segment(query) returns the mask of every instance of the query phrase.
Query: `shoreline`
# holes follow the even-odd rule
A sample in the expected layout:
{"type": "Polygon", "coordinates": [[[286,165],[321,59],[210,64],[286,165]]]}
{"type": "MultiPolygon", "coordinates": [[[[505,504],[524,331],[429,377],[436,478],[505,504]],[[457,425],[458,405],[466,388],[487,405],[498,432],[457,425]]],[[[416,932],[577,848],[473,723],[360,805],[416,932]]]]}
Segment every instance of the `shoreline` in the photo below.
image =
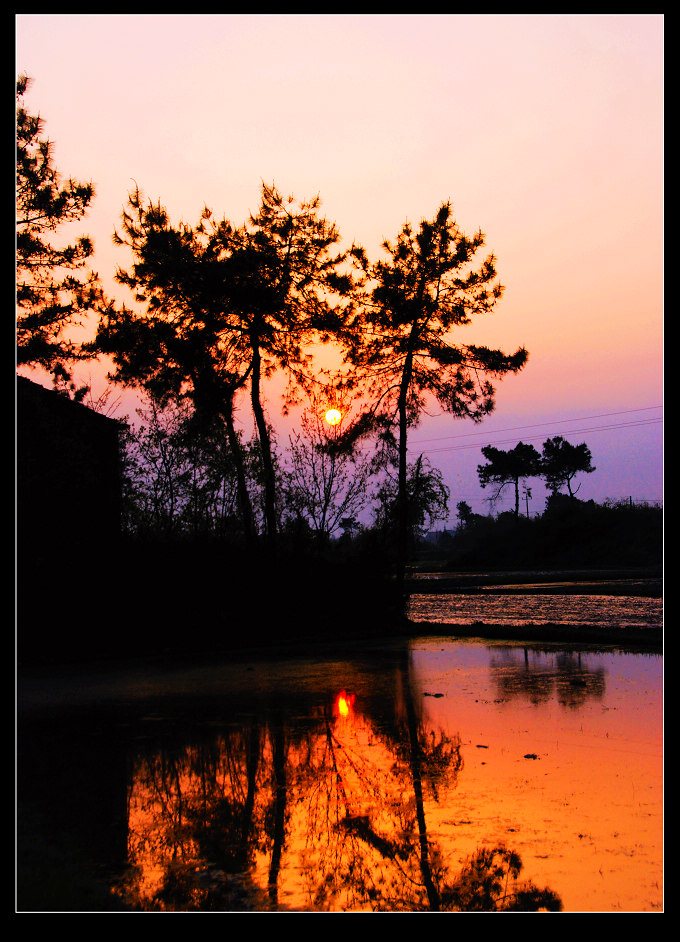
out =
{"type": "Polygon", "coordinates": [[[467,624],[457,624],[420,621],[411,623],[414,627],[414,635],[473,639],[518,643],[551,642],[555,643],[599,645],[607,647],[620,646],[639,648],[663,654],[663,628],[645,625],[615,626],[607,627],[583,624],[531,623],[520,625],[489,624],[478,622],[467,624]]]}
{"type": "Polygon", "coordinates": [[[663,654],[664,640],[662,627],[642,625],[604,627],[584,624],[535,623],[520,625],[507,625],[482,623],[454,624],[404,619],[401,627],[392,625],[389,630],[366,632],[352,632],[333,638],[305,635],[277,640],[269,638],[261,644],[225,646],[213,649],[168,649],[135,657],[101,657],[65,659],[51,662],[31,661],[16,665],[16,679],[44,676],[50,676],[53,672],[80,675],[124,672],[131,669],[174,670],[179,667],[196,668],[204,664],[252,662],[301,657],[347,657],[370,654],[377,657],[388,654],[394,646],[410,639],[416,641],[430,637],[483,643],[521,645],[546,644],[569,647],[585,645],[589,648],[621,648],[632,653],[663,654]]]}

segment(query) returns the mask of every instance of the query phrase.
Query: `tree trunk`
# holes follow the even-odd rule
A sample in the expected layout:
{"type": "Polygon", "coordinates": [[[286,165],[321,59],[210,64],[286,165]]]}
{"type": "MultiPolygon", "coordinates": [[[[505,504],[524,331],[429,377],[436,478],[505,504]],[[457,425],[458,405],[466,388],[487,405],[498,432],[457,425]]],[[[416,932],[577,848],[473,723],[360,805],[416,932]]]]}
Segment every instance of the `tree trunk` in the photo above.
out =
{"type": "Polygon", "coordinates": [[[253,366],[251,380],[251,401],[259,437],[263,467],[266,537],[272,543],[276,538],[277,526],[276,503],[276,481],[271,449],[270,437],[261,401],[260,385],[261,361],[258,339],[254,334],[252,338],[253,350],[253,366]]]}
{"type": "Polygon", "coordinates": [[[399,435],[398,448],[398,485],[397,508],[397,570],[396,574],[398,597],[403,605],[404,597],[405,572],[408,554],[409,520],[408,480],[407,471],[407,428],[408,424],[407,409],[408,393],[412,377],[412,341],[414,334],[413,329],[409,341],[409,348],[401,377],[398,406],[399,435]]]}
{"type": "Polygon", "coordinates": [[[419,858],[421,874],[427,895],[430,911],[439,911],[441,904],[440,896],[434,881],[430,861],[430,855],[425,816],[422,780],[422,755],[418,735],[418,720],[416,715],[413,691],[410,679],[410,669],[408,653],[405,649],[402,653],[402,676],[409,742],[410,767],[414,792],[420,851],[419,858]]]}
{"type": "Polygon", "coordinates": [[[249,542],[255,538],[255,530],[252,506],[247,484],[246,474],[241,445],[235,430],[233,418],[233,392],[229,397],[223,412],[227,432],[227,436],[236,472],[238,501],[246,538],[249,542]]]}

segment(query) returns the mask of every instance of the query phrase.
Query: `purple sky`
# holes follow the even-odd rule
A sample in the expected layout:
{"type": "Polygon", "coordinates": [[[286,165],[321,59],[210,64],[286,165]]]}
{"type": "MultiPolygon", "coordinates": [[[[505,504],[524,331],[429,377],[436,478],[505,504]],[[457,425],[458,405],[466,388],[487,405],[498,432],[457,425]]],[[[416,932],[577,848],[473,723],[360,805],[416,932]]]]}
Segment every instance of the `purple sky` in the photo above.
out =
{"type": "MultiPolygon", "coordinates": [[[[412,454],[423,452],[443,471],[451,492],[452,521],[459,499],[487,511],[476,473],[482,444],[511,448],[521,439],[537,446],[553,434],[589,444],[597,471],[582,478],[581,498],[662,499],[663,197],[663,15],[337,15],[130,15],[20,14],[16,16],[17,70],[35,79],[25,105],[42,116],[55,147],[55,164],[64,175],[93,180],[98,196],[80,228],[96,240],[95,266],[107,290],[130,304],[130,296],[112,282],[116,264],[129,265],[129,257],[110,240],[134,180],[152,200],[160,199],[173,219],[196,223],[204,204],[239,224],[258,206],[261,179],[301,199],[320,193],[324,213],[337,223],[345,244],[360,242],[374,259],[384,238],[394,239],[403,222],[431,218],[443,200],[451,199],[459,226],[470,234],[481,226],[507,291],[491,317],[468,328],[463,340],[513,350],[524,344],[531,354],[527,369],[499,385],[496,412],[479,427],[433,413],[412,434],[412,454]]],[[[96,393],[106,387],[104,365],[87,369],[96,393]]],[[[272,398],[269,417],[287,440],[277,401],[272,398]]],[[[544,491],[533,481],[531,511],[542,511],[544,491]]],[[[253,420],[243,408],[244,429],[250,434],[253,420]]],[[[135,407],[125,396],[121,409],[135,407]]]]}

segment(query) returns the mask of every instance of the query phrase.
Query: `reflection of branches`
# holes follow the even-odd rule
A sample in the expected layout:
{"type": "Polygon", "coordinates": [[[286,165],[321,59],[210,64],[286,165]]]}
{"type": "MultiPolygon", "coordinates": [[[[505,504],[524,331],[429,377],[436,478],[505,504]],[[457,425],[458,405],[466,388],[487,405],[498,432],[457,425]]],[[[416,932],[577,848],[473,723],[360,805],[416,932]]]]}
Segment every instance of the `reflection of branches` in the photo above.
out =
{"type": "MultiPolygon", "coordinates": [[[[345,817],[338,822],[338,826],[355,835],[378,851],[383,858],[392,859],[403,854],[403,850],[393,842],[381,836],[371,827],[368,815],[352,815],[350,803],[345,790],[342,775],[338,768],[334,744],[334,737],[327,717],[326,722],[326,737],[339,793],[345,808],[345,817]]],[[[359,775],[359,767],[348,757],[353,771],[359,775]]]]}
{"type": "Polygon", "coordinates": [[[453,743],[442,737],[438,745],[432,732],[432,748],[428,751],[425,747],[424,728],[416,713],[416,706],[408,656],[404,651],[401,667],[403,695],[408,735],[411,774],[418,822],[420,870],[430,910],[452,909],[461,911],[484,910],[512,910],[561,909],[560,898],[549,889],[540,890],[529,882],[517,883],[522,864],[518,855],[500,846],[491,850],[483,848],[477,851],[454,880],[448,873],[441,851],[427,835],[423,781],[426,768],[430,773],[444,767],[455,780],[462,765],[460,753],[460,741],[453,743]]]}
{"type": "Polygon", "coordinates": [[[559,912],[562,908],[560,897],[548,888],[540,889],[529,881],[519,883],[517,879],[522,869],[522,863],[519,855],[501,845],[493,848],[482,848],[469,858],[455,881],[446,886],[442,892],[444,908],[460,911],[535,911],[541,909],[559,912]]]}
{"type": "MultiPolygon", "coordinates": [[[[416,717],[412,686],[410,682],[409,664],[407,660],[403,667],[404,697],[405,702],[409,743],[411,775],[416,807],[416,815],[418,824],[421,874],[428,898],[429,908],[436,911],[440,909],[440,897],[432,877],[423,800],[422,781],[421,745],[418,736],[418,722],[416,717]]],[[[403,657],[408,658],[406,651],[403,657]]]]}
{"type": "Polygon", "coordinates": [[[192,768],[201,783],[201,803],[192,805],[190,815],[201,856],[216,864],[227,873],[239,872],[251,864],[256,836],[253,832],[253,817],[259,761],[260,730],[253,723],[238,743],[243,745],[243,765],[232,749],[226,750],[205,749],[196,755],[192,768]]]}
{"type": "Polygon", "coordinates": [[[137,761],[129,798],[129,875],[120,892],[131,906],[143,909],[200,910],[240,908],[278,910],[281,892],[299,908],[294,892],[304,892],[311,910],[367,910],[507,909],[551,903],[549,893],[517,880],[522,863],[502,847],[485,856],[481,853],[457,875],[449,873],[443,851],[428,830],[428,810],[455,786],[462,763],[459,738],[435,733],[422,716],[405,660],[402,672],[401,721],[382,729],[356,711],[348,721],[323,709],[303,730],[278,711],[268,722],[252,719],[246,728],[233,728],[210,743],[148,753],[137,761]]]}
{"type": "Polygon", "coordinates": [[[324,714],[324,739],[313,733],[314,747],[309,747],[304,775],[308,778],[308,787],[300,798],[307,809],[305,867],[312,905],[316,908],[370,908],[380,910],[427,909],[438,908],[438,890],[429,864],[430,852],[425,816],[425,792],[437,802],[439,789],[454,786],[462,763],[459,739],[435,733],[416,714],[415,704],[411,696],[404,726],[379,730],[364,717],[354,716],[352,723],[333,722],[324,714]]]}
{"type": "Polygon", "coordinates": [[[260,759],[260,730],[253,724],[247,729],[233,731],[213,743],[170,752],[163,749],[137,761],[128,801],[129,811],[128,855],[131,866],[129,875],[119,891],[129,905],[145,909],[210,908],[215,893],[216,875],[242,873],[251,865],[257,839],[259,814],[255,807],[260,759]]]}
{"type": "Polygon", "coordinates": [[[300,800],[306,809],[304,868],[313,908],[329,909],[337,906],[344,909],[380,896],[380,886],[385,882],[384,865],[403,853],[398,840],[391,840],[380,831],[398,834],[399,830],[386,815],[385,795],[389,795],[389,768],[371,761],[355,735],[367,731],[360,723],[353,724],[352,737],[341,737],[328,718],[324,715],[322,736],[312,734],[313,739],[308,754],[308,764],[302,773],[300,800]]]}
{"type": "Polygon", "coordinates": [[[271,903],[276,906],[278,902],[278,878],[285,836],[286,805],[287,795],[286,772],[286,749],[284,728],[282,718],[278,718],[274,725],[272,737],[272,764],[274,776],[272,853],[268,879],[269,895],[271,903]]]}
{"type": "Polygon", "coordinates": [[[582,663],[581,654],[577,652],[560,652],[543,659],[540,652],[533,652],[530,658],[528,649],[524,648],[522,660],[519,659],[519,653],[515,648],[504,650],[495,649],[490,659],[490,670],[503,697],[516,696],[526,698],[536,705],[545,702],[554,695],[563,707],[578,708],[589,698],[601,699],[604,694],[606,671],[601,667],[594,670],[582,663]]]}

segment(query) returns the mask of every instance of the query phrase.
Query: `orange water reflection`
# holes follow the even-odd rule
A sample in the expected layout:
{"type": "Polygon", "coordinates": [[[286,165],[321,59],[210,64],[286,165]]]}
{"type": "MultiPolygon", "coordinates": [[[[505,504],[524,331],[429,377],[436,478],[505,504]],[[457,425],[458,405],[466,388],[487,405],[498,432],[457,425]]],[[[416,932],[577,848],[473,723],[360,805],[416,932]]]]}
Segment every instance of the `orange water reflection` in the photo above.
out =
{"type": "Polygon", "coordinates": [[[353,715],[355,699],[355,696],[352,692],[348,694],[344,689],[336,697],[334,705],[334,716],[339,716],[347,719],[353,715]]]}
{"type": "Polygon", "coordinates": [[[512,843],[534,879],[559,889],[565,909],[581,911],[651,911],[663,908],[663,836],[662,657],[649,655],[625,656],[617,652],[579,652],[501,645],[490,647],[484,658],[474,646],[460,647],[453,661],[437,642],[423,642],[416,651],[414,666],[426,687],[444,695],[427,699],[429,722],[461,731],[466,772],[459,780],[453,816],[439,808],[433,809],[433,826],[443,842],[452,845],[460,858],[482,841],[504,840],[512,843]]]}
{"type": "Polygon", "coordinates": [[[117,890],[127,903],[147,910],[242,910],[411,911],[439,909],[555,908],[558,896],[566,909],[584,911],[651,910],[661,908],[661,731],[657,660],[640,661],[637,675],[623,675],[616,657],[540,651],[512,646],[450,645],[437,641],[420,643],[392,669],[388,710],[376,707],[369,690],[353,693],[349,684],[304,714],[281,704],[251,711],[243,722],[230,722],[212,739],[139,751],[128,792],[128,872],[117,890]]]}

